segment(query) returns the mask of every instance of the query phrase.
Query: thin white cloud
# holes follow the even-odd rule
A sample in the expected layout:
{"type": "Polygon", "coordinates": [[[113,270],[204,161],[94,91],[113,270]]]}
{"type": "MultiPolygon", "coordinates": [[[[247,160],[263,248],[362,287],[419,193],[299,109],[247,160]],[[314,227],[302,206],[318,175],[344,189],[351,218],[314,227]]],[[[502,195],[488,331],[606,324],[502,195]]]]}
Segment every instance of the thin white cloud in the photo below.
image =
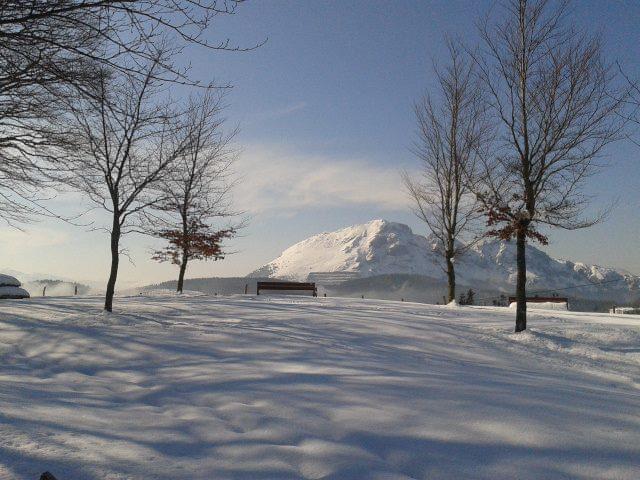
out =
{"type": "Polygon", "coordinates": [[[244,210],[254,213],[270,210],[288,212],[317,207],[369,206],[387,210],[406,209],[407,201],[397,168],[377,165],[364,159],[340,158],[300,153],[281,148],[267,147],[251,147],[244,150],[238,165],[238,171],[243,177],[238,186],[234,197],[244,210]]]}
{"type": "Polygon", "coordinates": [[[62,231],[44,227],[31,225],[25,227],[24,232],[13,228],[7,227],[0,229],[0,247],[4,253],[9,252],[17,252],[38,247],[47,247],[59,245],[66,243],[69,239],[69,235],[62,231]]]}
{"type": "Polygon", "coordinates": [[[290,115],[307,107],[307,103],[303,101],[297,102],[271,112],[271,117],[278,117],[290,115]]]}
{"type": "Polygon", "coordinates": [[[265,111],[252,114],[249,118],[255,121],[260,121],[277,119],[291,115],[306,108],[308,103],[301,101],[297,102],[270,110],[265,111]]]}

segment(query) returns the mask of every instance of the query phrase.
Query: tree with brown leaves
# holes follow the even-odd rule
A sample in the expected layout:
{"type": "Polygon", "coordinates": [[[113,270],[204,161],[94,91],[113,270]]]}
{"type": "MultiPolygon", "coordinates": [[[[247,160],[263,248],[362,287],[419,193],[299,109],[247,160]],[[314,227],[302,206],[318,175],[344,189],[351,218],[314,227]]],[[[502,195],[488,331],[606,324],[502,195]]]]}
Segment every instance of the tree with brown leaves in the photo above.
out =
{"type": "Polygon", "coordinates": [[[493,23],[487,21],[480,26],[483,48],[472,53],[481,78],[489,94],[489,105],[499,127],[499,135],[490,155],[485,152],[480,167],[481,186],[475,191],[488,220],[489,234],[504,240],[516,239],[517,248],[516,319],[515,332],[526,330],[526,244],[529,239],[545,243],[547,239],[541,229],[547,227],[578,229],[593,225],[602,219],[602,214],[586,219],[582,214],[589,198],[583,192],[584,183],[597,169],[597,160],[605,147],[618,138],[621,122],[618,112],[623,106],[623,96],[614,91],[615,73],[603,60],[600,39],[577,31],[567,21],[567,3],[548,0],[508,0],[505,6],[503,20],[493,23]]]}
{"type": "Polygon", "coordinates": [[[200,97],[192,97],[184,119],[186,125],[175,131],[185,137],[175,141],[186,146],[172,167],[172,172],[162,182],[162,200],[154,206],[154,212],[150,216],[157,236],[170,243],[165,249],[155,252],[153,259],[160,261],[169,261],[180,266],[177,287],[177,292],[182,292],[185,274],[190,260],[219,260],[224,258],[223,241],[234,236],[241,224],[227,225],[221,228],[213,225],[237,215],[231,208],[232,167],[237,154],[230,145],[238,129],[225,133],[223,129],[224,119],[221,115],[223,107],[223,95],[209,91],[200,97]]]}
{"type": "Polygon", "coordinates": [[[232,228],[216,231],[209,225],[194,220],[184,225],[182,229],[157,231],[156,235],[168,242],[168,246],[154,252],[152,259],[161,262],[169,261],[173,264],[179,266],[179,272],[176,292],[183,293],[184,279],[188,262],[192,260],[211,260],[215,261],[224,259],[225,255],[223,244],[224,240],[231,238],[236,234],[236,230],[232,228]]]}

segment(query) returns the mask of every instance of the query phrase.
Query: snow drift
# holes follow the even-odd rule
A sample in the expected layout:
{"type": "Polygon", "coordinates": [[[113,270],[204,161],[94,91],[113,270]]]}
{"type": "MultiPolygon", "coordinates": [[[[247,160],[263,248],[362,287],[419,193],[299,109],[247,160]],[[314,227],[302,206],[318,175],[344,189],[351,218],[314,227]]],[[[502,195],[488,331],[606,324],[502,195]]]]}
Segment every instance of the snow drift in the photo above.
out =
{"type": "Polygon", "coordinates": [[[30,297],[29,293],[21,287],[21,283],[15,277],[8,275],[4,274],[0,274],[0,299],[21,299],[30,297]]]}

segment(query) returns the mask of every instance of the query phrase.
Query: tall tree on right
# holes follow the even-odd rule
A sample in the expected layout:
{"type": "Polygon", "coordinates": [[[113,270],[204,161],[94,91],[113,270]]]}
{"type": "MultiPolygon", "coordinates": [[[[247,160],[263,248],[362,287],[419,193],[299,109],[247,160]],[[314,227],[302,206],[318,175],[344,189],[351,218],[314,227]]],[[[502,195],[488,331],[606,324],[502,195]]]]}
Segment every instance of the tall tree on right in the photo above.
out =
{"type": "Polygon", "coordinates": [[[584,192],[585,180],[597,171],[597,160],[605,147],[618,138],[622,120],[618,114],[624,104],[624,92],[614,91],[616,79],[613,69],[603,61],[600,39],[577,30],[567,22],[567,2],[546,0],[507,0],[502,20],[492,22],[488,19],[479,26],[483,46],[473,53],[480,77],[488,90],[489,104],[500,130],[491,155],[484,156],[480,166],[481,187],[477,189],[477,197],[488,220],[489,234],[505,240],[516,239],[517,248],[516,317],[515,332],[526,330],[526,241],[536,241],[546,244],[547,239],[540,229],[547,226],[573,230],[590,226],[602,220],[602,213],[587,219],[583,214],[589,198],[584,192]]]}

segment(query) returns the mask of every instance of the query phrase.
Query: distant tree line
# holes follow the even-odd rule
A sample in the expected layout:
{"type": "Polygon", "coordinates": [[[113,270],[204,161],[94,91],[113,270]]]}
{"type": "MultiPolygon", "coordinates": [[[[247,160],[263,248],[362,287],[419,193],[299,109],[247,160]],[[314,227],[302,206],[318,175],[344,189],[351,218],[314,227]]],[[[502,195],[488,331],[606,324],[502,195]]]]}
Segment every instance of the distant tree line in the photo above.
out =
{"type": "Polygon", "coordinates": [[[475,305],[475,292],[473,289],[469,289],[466,294],[461,292],[460,296],[459,301],[458,300],[459,305],[475,305]]]}

